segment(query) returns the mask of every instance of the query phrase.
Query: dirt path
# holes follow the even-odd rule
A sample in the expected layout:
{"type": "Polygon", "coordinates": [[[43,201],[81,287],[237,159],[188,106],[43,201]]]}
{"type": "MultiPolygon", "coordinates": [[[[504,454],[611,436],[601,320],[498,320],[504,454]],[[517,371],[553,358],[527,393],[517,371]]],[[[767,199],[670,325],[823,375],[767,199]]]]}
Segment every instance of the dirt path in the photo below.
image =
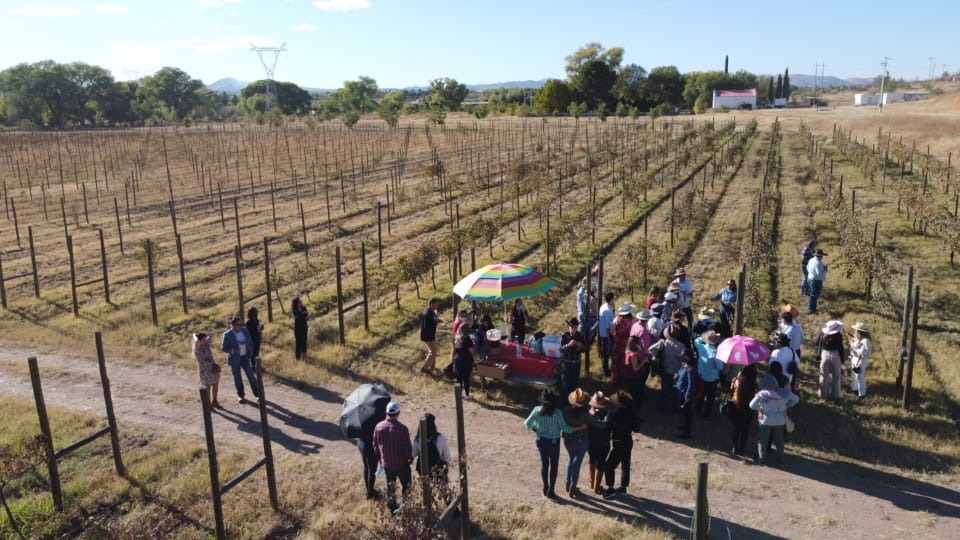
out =
{"type": "MultiPolygon", "coordinates": [[[[732,459],[712,449],[711,441],[725,440],[726,426],[720,419],[698,423],[693,444],[676,444],[671,438],[673,418],[659,418],[650,410],[643,434],[636,435],[630,496],[611,501],[591,497],[583,501],[563,500],[559,505],[624,519],[637,519],[680,533],[690,522],[696,463],[704,459],[710,463],[710,508],[716,537],[754,538],[816,538],[826,532],[846,538],[949,538],[960,526],[960,495],[956,478],[941,485],[905,479],[872,467],[826,462],[790,450],[787,464],[779,468],[758,466],[732,459]]],[[[551,505],[538,492],[536,456],[530,435],[520,425],[527,411],[491,402],[479,391],[478,401],[465,404],[470,451],[472,497],[524,504],[539,508],[551,505]]],[[[298,390],[268,378],[267,392],[275,453],[310,455],[341,467],[356,469],[356,451],[336,427],[343,399],[353,384],[340,380],[329,381],[326,388],[315,387],[298,390]]],[[[202,423],[195,387],[196,374],[161,365],[134,367],[115,364],[108,366],[119,425],[134,423],[181,436],[199,445],[203,444],[202,423]]],[[[104,417],[95,361],[63,355],[41,357],[40,366],[47,403],[104,417]]],[[[225,386],[221,400],[227,407],[214,417],[218,446],[256,449],[259,445],[256,407],[236,404],[230,387],[225,386]]],[[[4,394],[33,399],[26,367],[27,351],[0,349],[0,386],[4,394]]],[[[453,407],[444,400],[401,396],[407,425],[425,411],[436,411],[439,425],[455,439],[453,407]]]]}

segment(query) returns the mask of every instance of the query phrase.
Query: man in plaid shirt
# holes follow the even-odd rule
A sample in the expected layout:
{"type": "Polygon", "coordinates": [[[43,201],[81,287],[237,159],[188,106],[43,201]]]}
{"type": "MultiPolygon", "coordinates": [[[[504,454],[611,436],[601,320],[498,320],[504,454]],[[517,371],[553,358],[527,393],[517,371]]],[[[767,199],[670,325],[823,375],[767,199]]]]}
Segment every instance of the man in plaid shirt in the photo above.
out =
{"type": "Polygon", "coordinates": [[[395,400],[386,405],[387,418],[376,425],[373,436],[374,450],[376,455],[386,474],[387,486],[387,501],[388,507],[392,513],[402,507],[402,503],[398,505],[394,498],[395,483],[398,478],[401,484],[403,498],[408,494],[411,484],[412,447],[408,428],[398,420],[400,405],[395,400]]]}

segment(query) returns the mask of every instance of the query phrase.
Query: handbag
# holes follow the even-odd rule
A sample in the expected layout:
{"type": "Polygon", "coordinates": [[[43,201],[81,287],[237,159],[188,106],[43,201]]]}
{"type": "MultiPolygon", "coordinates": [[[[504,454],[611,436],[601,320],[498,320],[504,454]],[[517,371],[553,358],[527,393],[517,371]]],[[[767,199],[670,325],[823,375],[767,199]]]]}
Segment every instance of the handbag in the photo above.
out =
{"type": "Polygon", "coordinates": [[[452,380],[456,379],[456,372],[455,365],[452,361],[443,369],[443,373],[446,378],[452,380]]]}
{"type": "Polygon", "coordinates": [[[222,369],[222,367],[218,364],[213,364],[212,368],[212,372],[216,374],[217,374],[221,373],[222,369]]]}
{"type": "Polygon", "coordinates": [[[785,424],[785,429],[787,433],[790,433],[794,432],[796,427],[794,422],[789,416],[785,414],[786,423],[785,424]]]}

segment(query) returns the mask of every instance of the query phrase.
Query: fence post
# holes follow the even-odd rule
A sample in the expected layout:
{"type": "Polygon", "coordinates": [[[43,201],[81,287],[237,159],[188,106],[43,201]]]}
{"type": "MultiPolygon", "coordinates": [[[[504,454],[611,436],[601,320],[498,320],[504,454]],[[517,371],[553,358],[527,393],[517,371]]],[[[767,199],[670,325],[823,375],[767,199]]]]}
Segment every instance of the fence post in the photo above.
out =
{"type": "Polygon", "coordinates": [[[907,357],[906,376],[903,393],[902,408],[907,411],[910,406],[913,372],[915,361],[918,318],[919,306],[920,286],[915,284],[912,307],[912,319],[909,349],[907,357]]]}
{"type": "Polygon", "coordinates": [[[244,298],[243,293],[242,272],[241,261],[240,246],[238,245],[234,248],[237,284],[238,302],[238,316],[243,318],[244,314],[244,298]]]}
{"type": "Polygon", "coordinates": [[[382,241],[381,208],[381,202],[377,201],[376,211],[377,217],[377,235],[378,257],[378,265],[382,267],[383,261],[382,241]]]}
{"type": "Polygon", "coordinates": [[[912,310],[912,296],[914,277],[914,266],[908,266],[907,284],[904,307],[902,317],[902,324],[901,329],[898,365],[898,371],[895,384],[897,388],[902,388],[904,369],[907,357],[908,336],[910,325],[910,314],[912,310]]]}
{"type": "Polygon", "coordinates": [[[209,465],[212,499],[214,510],[216,538],[222,540],[226,538],[221,496],[217,455],[213,429],[211,409],[209,394],[209,389],[205,387],[199,389],[201,400],[205,435],[209,465]]]}
{"type": "Polygon", "coordinates": [[[125,477],[126,473],[125,467],[122,461],[117,425],[115,417],[109,380],[106,370],[105,358],[101,332],[95,332],[95,338],[98,361],[99,372],[104,395],[104,400],[110,433],[111,445],[116,471],[119,476],[125,477]]]}
{"type": "Polygon", "coordinates": [[[366,256],[365,243],[361,241],[361,273],[362,285],[363,307],[364,329],[369,332],[370,328],[369,329],[368,283],[368,279],[366,263],[366,256]]]}
{"type": "Polygon", "coordinates": [[[175,237],[181,287],[182,305],[183,313],[188,314],[187,295],[185,275],[184,260],[181,235],[178,232],[175,237]]]}
{"type": "Polygon", "coordinates": [[[264,248],[264,266],[267,302],[268,322],[273,322],[273,314],[271,293],[272,293],[271,287],[270,268],[269,243],[269,239],[265,236],[263,240],[264,248]]]}
{"type": "Polygon", "coordinates": [[[69,257],[71,282],[72,306],[74,315],[79,316],[76,279],[75,260],[72,240],[72,236],[68,234],[66,238],[69,257]]]}
{"type": "Polygon", "coordinates": [[[121,222],[119,213],[118,202],[116,197],[114,197],[115,217],[118,232],[121,254],[121,255],[125,255],[124,250],[124,245],[122,231],[121,222]]]}
{"type": "Polygon", "coordinates": [[[460,506],[461,514],[460,518],[461,530],[461,538],[466,539],[470,538],[469,531],[470,527],[468,489],[467,464],[468,457],[466,452],[465,431],[465,426],[462,393],[462,385],[459,383],[454,384],[457,425],[458,451],[459,474],[461,497],[461,502],[460,506]]]}
{"type": "Polygon", "coordinates": [[[107,304],[111,303],[109,287],[107,258],[105,246],[104,233],[103,228],[98,229],[102,264],[103,285],[104,289],[105,300],[107,304]]]}
{"type": "Polygon", "coordinates": [[[258,401],[260,417],[261,435],[263,443],[266,473],[267,479],[269,496],[272,508],[276,511],[280,509],[277,490],[275,470],[270,437],[266,405],[266,400],[263,379],[262,361],[257,362],[257,380],[259,387],[259,396],[258,401]]]}
{"type": "Polygon", "coordinates": [[[707,495],[708,465],[707,461],[698,463],[696,504],[694,511],[690,537],[691,540],[704,540],[708,538],[710,517],[709,514],[709,507],[707,495]]]}
{"type": "Polygon", "coordinates": [[[32,226],[28,226],[28,238],[30,253],[31,266],[33,277],[33,281],[35,298],[40,298],[40,293],[38,271],[36,259],[36,255],[33,237],[33,231],[32,226]]]}
{"type": "Polygon", "coordinates": [[[741,267],[738,277],[738,290],[736,306],[735,323],[735,335],[742,335],[744,324],[743,307],[745,291],[746,269],[746,264],[744,263],[741,267]]]}
{"type": "Polygon", "coordinates": [[[335,253],[336,277],[337,301],[338,332],[340,345],[345,345],[345,329],[343,307],[342,276],[341,261],[341,247],[337,245],[335,253]]]}
{"type": "Polygon", "coordinates": [[[44,440],[46,452],[46,460],[50,478],[50,485],[55,507],[61,512],[63,508],[63,499],[56,456],[54,451],[52,435],[45,405],[36,357],[28,357],[28,364],[41,432],[44,436],[44,440]]]}
{"type": "Polygon", "coordinates": [[[158,317],[156,304],[154,275],[153,274],[154,269],[153,250],[153,242],[148,238],[146,241],[146,254],[147,262],[148,282],[152,319],[154,326],[158,326],[158,317]]]}
{"type": "Polygon", "coordinates": [[[309,263],[309,249],[307,239],[307,234],[305,222],[305,214],[302,202],[299,206],[300,212],[301,223],[302,233],[302,237],[304,248],[305,260],[309,263]]]}

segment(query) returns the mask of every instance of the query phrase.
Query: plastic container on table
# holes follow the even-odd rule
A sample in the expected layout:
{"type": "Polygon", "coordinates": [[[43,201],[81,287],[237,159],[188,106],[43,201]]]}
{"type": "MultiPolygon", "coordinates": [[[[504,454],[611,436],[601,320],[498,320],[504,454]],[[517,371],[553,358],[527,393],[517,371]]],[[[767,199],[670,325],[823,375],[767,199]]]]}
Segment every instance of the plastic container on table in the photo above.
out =
{"type": "Polygon", "coordinates": [[[561,339],[559,336],[551,335],[545,335],[542,340],[543,350],[545,355],[552,358],[560,358],[562,355],[560,348],[561,339]]]}

